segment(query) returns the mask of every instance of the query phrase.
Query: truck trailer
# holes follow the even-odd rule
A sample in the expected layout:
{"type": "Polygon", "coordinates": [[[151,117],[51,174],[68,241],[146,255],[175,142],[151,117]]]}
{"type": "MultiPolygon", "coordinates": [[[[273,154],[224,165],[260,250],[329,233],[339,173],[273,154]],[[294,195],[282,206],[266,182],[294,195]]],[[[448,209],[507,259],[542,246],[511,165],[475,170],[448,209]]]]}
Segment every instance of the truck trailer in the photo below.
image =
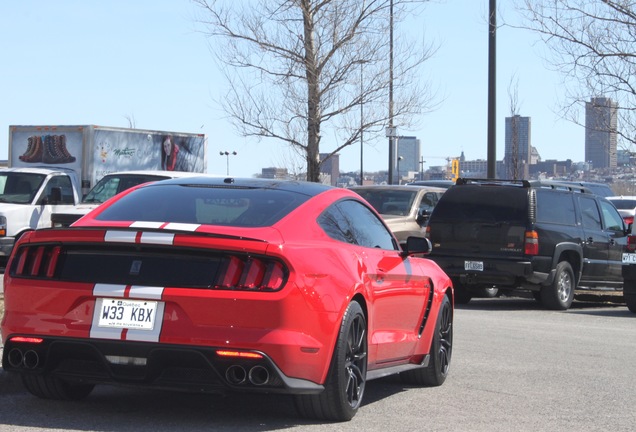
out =
{"type": "Polygon", "coordinates": [[[205,134],[198,134],[89,125],[57,126],[25,126],[11,125],[9,129],[8,154],[8,169],[0,169],[0,266],[3,266],[11,252],[15,240],[26,230],[51,227],[51,213],[67,213],[80,203],[83,196],[104,176],[117,172],[154,170],[205,173],[207,167],[205,134]]]}

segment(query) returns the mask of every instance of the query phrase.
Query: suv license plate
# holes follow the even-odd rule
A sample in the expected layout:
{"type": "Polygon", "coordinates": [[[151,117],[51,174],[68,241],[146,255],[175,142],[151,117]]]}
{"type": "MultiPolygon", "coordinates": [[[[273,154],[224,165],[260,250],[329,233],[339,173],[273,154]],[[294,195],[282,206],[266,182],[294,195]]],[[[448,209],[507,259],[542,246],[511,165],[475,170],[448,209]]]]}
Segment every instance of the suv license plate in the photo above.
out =
{"type": "Polygon", "coordinates": [[[625,264],[636,264],[636,253],[623,253],[622,258],[622,263],[625,264]]]}
{"type": "Polygon", "coordinates": [[[482,271],[484,270],[483,262],[479,261],[465,261],[465,270],[482,271]]]}
{"type": "Polygon", "coordinates": [[[95,306],[100,310],[98,326],[109,328],[120,328],[140,330],[153,330],[158,302],[152,301],[106,298],[98,298],[95,306]]]}

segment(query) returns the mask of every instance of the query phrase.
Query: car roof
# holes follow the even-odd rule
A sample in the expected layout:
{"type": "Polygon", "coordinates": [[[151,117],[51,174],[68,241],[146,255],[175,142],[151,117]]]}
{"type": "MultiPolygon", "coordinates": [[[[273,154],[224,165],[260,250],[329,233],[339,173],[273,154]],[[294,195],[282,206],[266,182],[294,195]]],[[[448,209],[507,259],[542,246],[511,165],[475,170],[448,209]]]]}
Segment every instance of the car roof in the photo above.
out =
{"type": "MultiPolygon", "coordinates": [[[[125,171],[119,171],[106,174],[104,177],[109,176],[136,175],[146,175],[161,176],[173,178],[186,177],[199,176],[203,175],[203,173],[183,171],[154,170],[127,170],[125,171]]],[[[207,174],[211,176],[217,176],[219,175],[207,174]]]]}
{"type": "Polygon", "coordinates": [[[406,185],[370,185],[362,186],[358,185],[349,187],[349,189],[356,191],[357,190],[414,190],[412,189],[419,190],[438,192],[445,192],[447,189],[443,187],[426,186],[420,185],[410,186],[406,189],[406,185]]]}
{"type": "Polygon", "coordinates": [[[152,187],[165,184],[190,185],[217,187],[237,187],[250,188],[275,189],[284,191],[300,193],[311,196],[317,195],[325,191],[337,188],[327,185],[305,181],[253,178],[243,178],[200,174],[196,176],[189,176],[165,180],[148,184],[147,187],[152,187]]]}

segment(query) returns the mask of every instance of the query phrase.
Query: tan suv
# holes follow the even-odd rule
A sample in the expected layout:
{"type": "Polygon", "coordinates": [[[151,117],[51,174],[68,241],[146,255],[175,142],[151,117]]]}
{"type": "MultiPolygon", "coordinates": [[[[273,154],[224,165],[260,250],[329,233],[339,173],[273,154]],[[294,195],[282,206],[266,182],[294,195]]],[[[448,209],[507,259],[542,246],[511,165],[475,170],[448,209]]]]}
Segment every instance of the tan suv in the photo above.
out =
{"type": "Polygon", "coordinates": [[[350,188],[371,204],[382,217],[401,244],[406,242],[407,237],[412,236],[424,237],[424,230],[431,212],[446,189],[437,187],[394,185],[373,185],[371,186],[355,186],[350,188]]]}

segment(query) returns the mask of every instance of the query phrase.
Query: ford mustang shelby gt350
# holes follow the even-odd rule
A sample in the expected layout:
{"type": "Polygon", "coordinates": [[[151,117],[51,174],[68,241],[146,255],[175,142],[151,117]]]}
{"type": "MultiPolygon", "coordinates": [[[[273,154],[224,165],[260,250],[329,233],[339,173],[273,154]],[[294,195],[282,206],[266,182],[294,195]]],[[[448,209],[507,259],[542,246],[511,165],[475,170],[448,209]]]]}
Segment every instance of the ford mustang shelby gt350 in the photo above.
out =
{"type": "Polygon", "coordinates": [[[245,391],[293,394],[299,413],[305,417],[341,421],[351,420],[360,406],[368,380],[397,373],[407,382],[427,386],[441,385],[447,377],[452,351],[453,323],[453,287],[448,277],[435,263],[423,257],[431,249],[428,239],[411,237],[402,248],[374,209],[355,192],[313,183],[271,180],[200,177],[167,180],[138,186],[119,194],[67,228],[35,230],[19,238],[4,275],[5,313],[1,327],[4,346],[2,364],[6,371],[19,374],[27,390],[38,397],[56,399],[79,399],[87,396],[97,384],[117,384],[201,392],[245,391]]]}

